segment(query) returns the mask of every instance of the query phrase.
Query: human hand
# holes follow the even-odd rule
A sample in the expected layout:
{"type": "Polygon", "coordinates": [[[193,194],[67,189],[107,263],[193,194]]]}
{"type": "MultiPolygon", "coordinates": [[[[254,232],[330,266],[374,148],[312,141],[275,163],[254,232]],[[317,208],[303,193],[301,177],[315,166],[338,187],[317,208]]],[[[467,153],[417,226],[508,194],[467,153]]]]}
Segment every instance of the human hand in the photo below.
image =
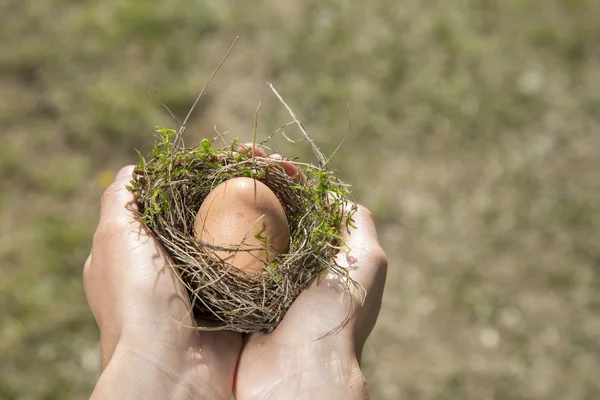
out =
{"type": "MultiPolygon", "coordinates": [[[[234,393],[237,400],[256,399],[361,399],[368,398],[368,391],[359,363],[363,346],[374,326],[380,310],[387,268],[387,260],[379,244],[372,214],[361,205],[353,218],[355,227],[348,232],[342,231],[348,250],[337,253],[336,262],[350,270],[350,275],[365,291],[355,289],[349,292],[339,277],[329,276],[319,282],[315,282],[300,294],[276,329],[269,334],[254,334],[247,336],[238,364],[234,393]]],[[[298,168],[278,155],[268,156],[276,163],[281,163],[282,168],[291,176],[303,176],[298,168]]],[[[256,156],[267,157],[263,149],[259,147],[254,149],[256,156]]],[[[253,148],[247,144],[237,151],[253,148]]]]}
{"type": "Polygon", "coordinates": [[[189,329],[195,325],[188,296],[171,265],[170,257],[137,216],[137,200],[126,188],[131,178],[133,166],[122,168],[114,182],[102,196],[100,221],[95,235],[91,254],[84,267],[84,284],[89,305],[100,329],[101,339],[101,361],[102,373],[91,398],[130,399],[141,398],[189,398],[230,399],[236,366],[242,341],[240,334],[229,332],[211,332],[189,329]]]}

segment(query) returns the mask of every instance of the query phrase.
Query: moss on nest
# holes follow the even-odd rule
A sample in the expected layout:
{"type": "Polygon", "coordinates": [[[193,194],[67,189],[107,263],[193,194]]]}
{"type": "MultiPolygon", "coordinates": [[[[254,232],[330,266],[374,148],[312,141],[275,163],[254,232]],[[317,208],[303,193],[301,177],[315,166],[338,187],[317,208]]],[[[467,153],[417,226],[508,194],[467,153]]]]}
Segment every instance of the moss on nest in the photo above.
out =
{"type": "Polygon", "coordinates": [[[276,327],[298,295],[312,282],[331,272],[345,278],[343,282],[352,282],[347,270],[336,264],[334,256],[344,244],[339,229],[347,229],[354,209],[346,199],[348,188],[330,171],[323,167],[297,163],[307,178],[301,179],[287,175],[280,164],[269,159],[237,152],[237,139],[225,147],[215,148],[212,141],[205,139],[196,147],[185,148],[179,134],[174,129],[158,127],[159,139],[148,157],[140,156],[130,188],[138,195],[141,217],[171,255],[178,276],[189,292],[196,319],[217,321],[206,324],[201,323],[201,329],[224,329],[242,332],[269,331],[276,327]],[[283,206],[289,224],[290,244],[288,253],[279,255],[274,262],[266,263],[262,273],[246,274],[216,256],[215,250],[248,251],[240,248],[226,248],[213,246],[196,238],[193,229],[198,210],[210,191],[221,183],[235,177],[249,177],[261,181],[273,191],[283,206]]]}

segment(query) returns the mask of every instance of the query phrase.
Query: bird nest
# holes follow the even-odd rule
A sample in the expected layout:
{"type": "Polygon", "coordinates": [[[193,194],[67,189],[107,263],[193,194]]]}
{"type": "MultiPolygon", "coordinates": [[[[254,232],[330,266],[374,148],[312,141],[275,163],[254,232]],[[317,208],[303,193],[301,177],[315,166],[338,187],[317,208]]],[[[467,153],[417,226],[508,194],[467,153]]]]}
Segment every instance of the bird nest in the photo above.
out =
{"type": "Polygon", "coordinates": [[[213,141],[206,139],[193,148],[185,148],[179,132],[168,128],[158,128],[159,139],[148,157],[140,156],[130,188],[138,197],[141,218],[170,254],[178,277],[188,292],[199,329],[230,330],[241,332],[270,331],[276,327],[299,294],[314,281],[332,273],[343,278],[342,282],[353,282],[346,269],[336,263],[335,255],[343,246],[341,231],[351,225],[354,209],[346,199],[348,188],[320,162],[319,166],[296,163],[303,171],[303,179],[287,175],[280,164],[268,158],[237,151],[237,141],[216,149],[213,141]],[[270,188],[282,204],[289,224],[290,242],[288,253],[278,255],[275,261],[265,262],[261,273],[245,273],[217,256],[215,252],[229,252],[248,251],[239,247],[223,248],[201,241],[194,234],[194,223],[198,210],[211,191],[221,183],[236,177],[246,177],[256,179],[270,188]]]}

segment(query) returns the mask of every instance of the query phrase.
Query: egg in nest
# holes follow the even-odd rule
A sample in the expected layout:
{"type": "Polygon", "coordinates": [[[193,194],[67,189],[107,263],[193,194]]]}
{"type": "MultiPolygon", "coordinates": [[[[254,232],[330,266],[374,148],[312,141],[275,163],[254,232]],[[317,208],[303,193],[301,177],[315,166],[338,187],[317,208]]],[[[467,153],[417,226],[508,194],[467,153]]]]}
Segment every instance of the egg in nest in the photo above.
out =
{"type": "Polygon", "coordinates": [[[261,273],[265,265],[275,261],[277,256],[287,253],[289,249],[290,237],[289,227],[283,206],[273,191],[265,184],[255,179],[243,177],[230,179],[220,184],[211,191],[200,207],[194,223],[194,233],[196,238],[213,246],[221,248],[214,251],[214,256],[236,268],[233,272],[251,274],[261,273]]]}

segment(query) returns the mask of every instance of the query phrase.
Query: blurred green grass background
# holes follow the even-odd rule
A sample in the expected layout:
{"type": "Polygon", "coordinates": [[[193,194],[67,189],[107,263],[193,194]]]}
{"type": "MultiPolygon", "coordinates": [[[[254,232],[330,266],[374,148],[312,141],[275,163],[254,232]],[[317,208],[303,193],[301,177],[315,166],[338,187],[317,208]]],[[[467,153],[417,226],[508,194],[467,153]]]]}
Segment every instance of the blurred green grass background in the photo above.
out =
{"type": "MultiPolygon", "coordinates": [[[[375,212],[383,247],[390,258],[390,273],[380,320],[364,352],[363,363],[374,399],[600,399],[600,237],[600,3],[596,0],[461,0],[283,1],[278,2],[107,0],[101,2],[65,0],[5,1],[0,6],[0,399],[51,399],[86,398],[98,377],[98,332],[85,300],[80,273],[97,223],[99,195],[120,166],[136,161],[134,149],[148,151],[154,139],[153,126],[174,124],[151,92],[156,91],[180,121],[236,34],[242,39],[201,102],[188,131],[188,143],[214,135],[214,125],[230,138],[251,139],[254,110],[261,99],[259,139],[290,120],[264,82],[273,82],[326,153],[330,155],[346,134],[348,123],[347,101],[353,118],[348,138],[331,163],[343,179],[352,185],[355,198],[375,212]]],[[[305,145],[292,145],[280,137],[270,144],[280,152],[313,161],[305,145]]],[[[286,135],[300,138],[292,128],[286,135]]]]}

